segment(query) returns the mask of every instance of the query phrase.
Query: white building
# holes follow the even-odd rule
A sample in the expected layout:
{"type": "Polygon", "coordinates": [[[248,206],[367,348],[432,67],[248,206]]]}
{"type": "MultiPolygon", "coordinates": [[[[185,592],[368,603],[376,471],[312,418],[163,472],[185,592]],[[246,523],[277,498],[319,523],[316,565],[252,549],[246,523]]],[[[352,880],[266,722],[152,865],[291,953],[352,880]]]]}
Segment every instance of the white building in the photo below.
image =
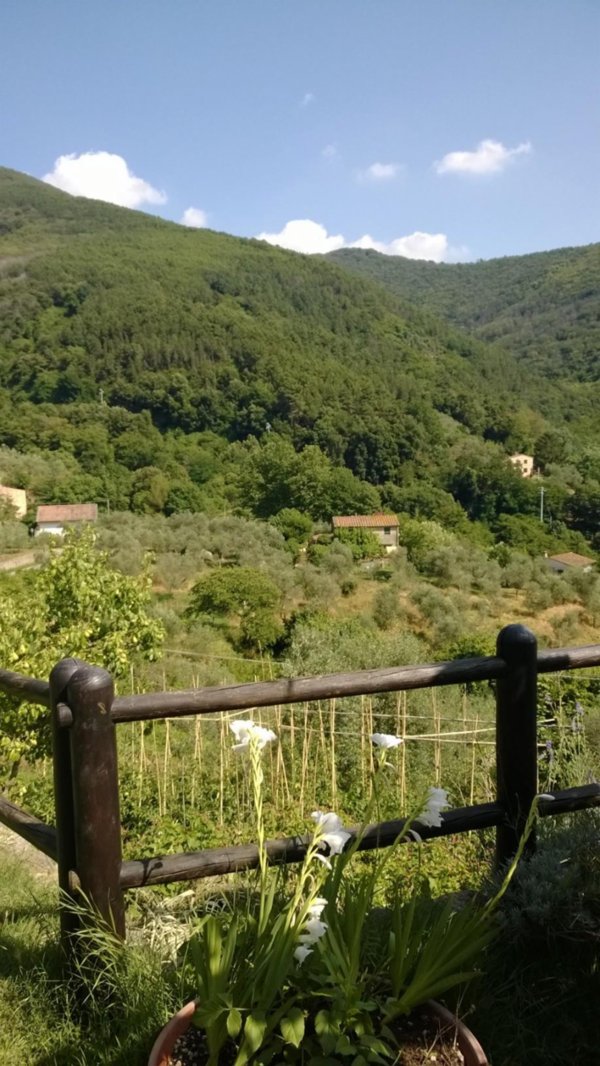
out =
{"type": "Polygon", "coordinates": [[[18,520],[26,515],[27,505],[26,491],[22,489],[0,485],[0,502],[5,499],[14,509],[18,520]]]}
{"type": "Polygon", "coordinates": [[[97,504],[93,503],[85,504],[51,505],[41,505],[37,508],[35,535],[44,533],[62,536],[67,529],[82,523],[97,521],[98,513],[97,504]]]}
{"type": "Polygon", "coordinates": [[[580,570],[584,572],[590,572],[593,568],[596,562],[593,558],[584,556],[580,554],[572,552],[567,552],[546,557],[547,565],[554,571],[558,573],[562,573],[569,570],[580,570]]]}
{"type": "Polygon", "coordinates": [[[510,461],[515,468],[518,469],[523,477],[532,477],[534,470],[534,456],[523,453],[514,453],[509,457],[510,461]]]}

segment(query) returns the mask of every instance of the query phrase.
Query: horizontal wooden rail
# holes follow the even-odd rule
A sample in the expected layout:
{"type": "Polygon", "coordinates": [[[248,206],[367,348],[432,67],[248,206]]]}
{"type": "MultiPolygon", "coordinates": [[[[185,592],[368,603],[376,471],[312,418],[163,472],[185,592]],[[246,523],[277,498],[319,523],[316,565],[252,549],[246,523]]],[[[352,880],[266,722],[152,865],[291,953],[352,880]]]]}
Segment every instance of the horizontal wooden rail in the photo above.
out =
{"type": "MultiPolygon", "coordinates": [[[[498,679],[505,674],[506,664],[499,657],[482,657],[415,666],[397,667],[323,675],[319,677],[291,678],[229,686],[214,686],[196,690],[117,697],[113,703],[112,716],[115,721],[147,720],[224,711],[244,710],[257,706],[267,706],[348,696],[364,695],[498,679]]],[[[542,651],[538,656],[538,673],[548,673],[600,665],[600,645],[542,651]]],[[[50,708],[49,683],[0,668],[0,691],[50,708]]],[[[59,723],[68,727],[72,720],[69,709],[63,704],[59,708],[59,723]]]]}
{"type": "Polygon", "coordinates": [[[242,710],[257,706],[266,706],[414,689],[494,679],[506,670],[505,662],[497,657],[486,658],[466,659],[412,667],[395,667],[324,675],[316,677],[292,678],[227,686],[214,686],[196,690],[122,697],[115,699],[112,712],[114,721],[144,720],[214,712],[242,710]]]}
{"type": "Polygon", "coordinates": [[[50,707],[50,692],[49,683],[6,670],[0,668],[0,691],[10,695],[18,696],[22,700],[50,707]]]}
{"type": "Polygon", "coordinates": [[[10,829],[55,861],[57,861],[57,837],[56,830],[18,807],[5,798],[0,796],[0,822],[10,829]]]}
{"type": "MultiPolygon", "coordinates": [[[[123,862],[121,866],[121,885],[123,889],[222,875],[258,867],[258,849],[253,843],[235,846],[123,862]]],[[[452,835],[458,833],[496,827],[505,821],[504,807],[497,803],[488,803],[465,808],[457,808],[444,813],[442,827],[424,827],[415,821],[414,826],[423,840],[452,835]]],[[[540,816],[554,815],[600,805],[600,785],[592,784],[555,792],[553,800],[540,800],[540,816]]],[[[304,857],[310,837],[297,836],[267,841],[266,846],[270,862],[274,864],[300,862],[304,857]]],[[[370,850],[394,844],[405,825],[405,818],[371,825],[367,828],[359,845],[359,850],[370,850]]],[[[359,829],[355,827],[351,831],[355,836],[359,829]]]]}
{"type": "Polygon", "coordinates": [[[591,645],[568,648],[546,650],[538,653],[537,666],[538,674],[557,672],[582,668],[588,668],[600,665],[600,644],[591,645]]]}
{"type": "MultiPolygon", "coordinates": [[[[500,657],[479,657],[418,666],[396,667],[324,675],[317,677],[287,678],[264,682],[255,682],[230,686],[214,686],[201,689],[167,693],[152,693],[134,696],[116,697],[112,707],[113,721],[126,721],[171,718],[192,714],[246,710],[250,708],[423,688],[498,679],[506,673],[506,663],[500,657]]],[[[585,647],[561,649],[543,652],[538,655],[538,671],[544,673],[600,665],[600,644],[585,647]]]]}

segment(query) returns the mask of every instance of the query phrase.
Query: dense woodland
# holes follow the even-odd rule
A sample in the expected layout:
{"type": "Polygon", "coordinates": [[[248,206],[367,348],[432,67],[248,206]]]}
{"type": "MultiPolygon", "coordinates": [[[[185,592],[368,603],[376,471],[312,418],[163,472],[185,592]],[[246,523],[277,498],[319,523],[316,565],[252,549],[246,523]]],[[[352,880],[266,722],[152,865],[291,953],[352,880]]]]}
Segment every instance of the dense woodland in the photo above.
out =
{"type": "Polygon", "coordinates": [[[484,343],[333,264],[209,231],[191,230],[136,212],[69,196],[14,171],[0,170],[0,478],[29,490],[32,503],[97,500],[104,509],[156,514],[232,512],[265,519],[291,507],[318,521],[336,512],[370,512],[379,508],[437,521],[483,544],[503,543],[534,552],[554,546],[588,551],[596,546],[600,488],[600,435],[594,415],[594,387],[566,380],[546,380],[501,347],[484,343]],[[539,482],[520,479],[506,458],[514,450],[532,451],[545,477],[546,525],[538,526],[539,482]]]}
{"type": "Polygon", "coordinates": [[[386,256],[376,252],[347,249],[332,253],[329,258],[356,274],[382,284],[398,296],[418,305],[485,340],[499,343],[532,369],[554,379],[564,378],[597,383],[600,378],[599,344],[600,324],[600,244],[464,264],[439,264],[386,256]]]}

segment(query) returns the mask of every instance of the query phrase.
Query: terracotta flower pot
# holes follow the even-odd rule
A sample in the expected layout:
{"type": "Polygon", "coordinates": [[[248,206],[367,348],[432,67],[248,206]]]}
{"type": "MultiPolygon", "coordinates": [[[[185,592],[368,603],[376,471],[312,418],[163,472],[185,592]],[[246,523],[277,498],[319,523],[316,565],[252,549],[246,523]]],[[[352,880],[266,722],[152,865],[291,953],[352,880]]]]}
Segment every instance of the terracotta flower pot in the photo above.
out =
{"type": "Polygon", "coordinates": [[[189,1028],[196,1006],[195,1001],[190,1001],[175,1015],[170,1019],[158,1035],[149,1057],[148,1066],[170,1066],[172,1051],[176,1042],[189,1028]]]}
{"type": "MultiPolygon", "coordinates": [[[[439,1021],[442,1031],[447,1032],[449,1037],[455,1039],[464,1059],[464,1066],[489,1066],[488,1060],[480,1044],[468,1027],[442,1005],[434,1001],[429,1001],[428,1007],[432,1015],[439,1021]]],[[[171,1066],[171,1054],[176,1042],[189,1028],[195,1009],[195,1002],[191,1001],[182,1008],[165,1026],[159,1034],[152,1049],[147,1066],[171,1066]]]]}
{"type": "Polygon", "coordinates": [[[463,1056],[465,1066],[489,1066],[489,1062],[481,1045],[469,1028],[450,1011],[438,1002],[430,1000],[427,1005],[432,1015],[439,1021],[442,1032],[447,1033],[449,1037],[456,1040],[457,1045],[463,1056]]]}

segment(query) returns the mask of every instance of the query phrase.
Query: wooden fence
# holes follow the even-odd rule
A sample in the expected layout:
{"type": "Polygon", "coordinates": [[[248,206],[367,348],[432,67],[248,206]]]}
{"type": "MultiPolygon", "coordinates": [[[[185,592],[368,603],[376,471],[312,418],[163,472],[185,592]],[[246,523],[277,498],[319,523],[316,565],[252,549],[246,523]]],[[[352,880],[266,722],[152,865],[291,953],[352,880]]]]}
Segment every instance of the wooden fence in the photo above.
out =
{"type": "MultiPolygon", "coordinates": [[[[74,659],[63,659],[54,667],[48,683],[0,669],[0,691],[49,708],[52,732],[56,828],[48,826],[0,796],[0,821],[56,861],[63,901],[82,893],[123,938],[125,934],[124,889],[225,874],[258,866],[257,847],[250,844],[126,861],[122,861],[116,723],[171,718],[351,696],[488,681],[496,682],[496,768],[497,800],[444,812],[441,827],[418,827],[423,839],[496,827],[496,862],[501,865],[514,853],[537,788],[537,675],[600,665],[600,645],[538,652],[535,635],[522,625],[509,625],[499,632],[495,656],[408,667],[398,667],[182,691],[115,698],[113,681],[109,672],[74,659]]],[[[541,817],[600,805],[600,785],[595,783],[553,792],[553,799],[540,800],[541,817]]],[[[273,863],[299,862],[304,856],[308,838],[294,837],[267,841],[268,856],[273,863]]],[[[370,825],[361,837],[360,848],[364,850],[392,845],[404,824],[401,819],[370,825]]],[[[61,940],[67,949],[78,921],[74,910],[61,905],[61,940]]]]}

